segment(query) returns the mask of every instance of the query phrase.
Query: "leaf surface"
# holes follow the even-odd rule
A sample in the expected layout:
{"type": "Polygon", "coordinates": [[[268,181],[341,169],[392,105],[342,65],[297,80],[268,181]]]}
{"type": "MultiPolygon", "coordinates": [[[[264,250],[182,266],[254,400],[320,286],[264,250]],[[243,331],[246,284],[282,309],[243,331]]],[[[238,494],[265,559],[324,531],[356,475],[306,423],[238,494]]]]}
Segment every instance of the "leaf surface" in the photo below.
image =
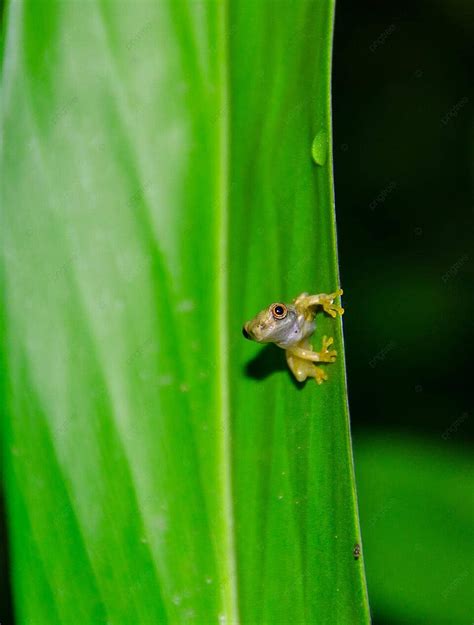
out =
{"type": "Polygon", "coordinates": [[[4,344],[6,416],[3,429],[16,613],[19,624],[130,623],[367,623],[368,614],[362,559],[355,561],[352,552],[359,535],[348,422],[341,323],[321,318],[315,338],[316,347],[324,333],[334,335],[340,359],[328,368],[329,382],[298,387],[285,369],[283,352],[243,341],[241,324],[275,299],[289,300],[303,291],[331,291],[338,286],[330,143],[330,59],[333,7],[331,2],[268,3],[160,2],[120,3],[105,2],[11,2],[8,9],[3,76],[3,169],[6,181],[3,206],[4,344]],[[316,134],[327,139],[328,160],[320,167],[310,157],[316,134]]]}

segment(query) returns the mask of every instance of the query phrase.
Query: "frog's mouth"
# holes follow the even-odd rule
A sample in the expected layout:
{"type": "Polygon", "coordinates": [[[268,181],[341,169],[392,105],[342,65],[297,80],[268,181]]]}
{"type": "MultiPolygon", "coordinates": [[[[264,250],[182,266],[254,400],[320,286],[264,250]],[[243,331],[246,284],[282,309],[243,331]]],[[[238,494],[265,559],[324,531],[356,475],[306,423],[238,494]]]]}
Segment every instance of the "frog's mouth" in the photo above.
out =
{"type": "Polygon", "coordinates": [[[261,343],[273,342],[273,339],[266,336],[267,326],[264,324],[255,325],[251,330],[247,322],[242,329],[242,333],[245,338],[256,342],[261,343]]]}

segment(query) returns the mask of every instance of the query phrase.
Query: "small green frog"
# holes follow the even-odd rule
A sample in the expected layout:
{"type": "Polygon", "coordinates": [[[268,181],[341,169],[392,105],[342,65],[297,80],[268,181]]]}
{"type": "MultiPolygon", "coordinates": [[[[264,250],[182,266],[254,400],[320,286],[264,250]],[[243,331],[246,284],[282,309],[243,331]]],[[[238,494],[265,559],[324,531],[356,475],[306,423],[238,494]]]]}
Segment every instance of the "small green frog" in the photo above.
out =
{"type": "Polygon", "coordinates": [[[313,333],[316,327],[315,318],[318,307],[335,319],[338,314],[343,315],[344,310],[341,306],[334,304],[334,300],[344,292],[339,288],[335,293],[312,295],[303,292],[290,305],[283,303],[274,303],[260,312],[251,320],[244,324],[242,332],[245,338],[261,343],[274,343],[285,351],[287,363],[297,381],[302,382],[312,376],[319,385],[327,379],[327,375],[323,369],[313,363],[330,363],[336,361],[337,351],[328,348],[334,343],[334,339],[323,336],[321,351],[314,351],[308,339],[313,333]]]}

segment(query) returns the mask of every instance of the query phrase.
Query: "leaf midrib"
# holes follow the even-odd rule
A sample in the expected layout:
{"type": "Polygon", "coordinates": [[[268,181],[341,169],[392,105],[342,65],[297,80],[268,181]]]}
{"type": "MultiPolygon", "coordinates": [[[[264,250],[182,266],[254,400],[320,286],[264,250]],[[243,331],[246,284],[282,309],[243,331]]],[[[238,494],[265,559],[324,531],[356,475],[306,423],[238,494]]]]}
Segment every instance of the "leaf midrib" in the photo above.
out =
{"type": "Polygon", "coordinates": [[[230,142],[230,109],[229,55],[228,2],[217,3],[219,14],[219,37],[218,54],[219,64],[218,71],[220,91],[220,110],[218,130],[219,154],[219,174],[216,191],[218,204],[216,237],[218,271],[217,292],[217,326],[217,376],[216,383],[221,429],[219,457],[219,471],[223,501],[223,537],[225,558],[219,558],[217,562],[222,563],[220,576],[223,583],[223,608],[227,618],[225,622],[238,625],[239,619],[237,581],[237,570],[234,525],[234,512],[232,488],[232,465],[229,374],[228,298],[229,294],[228,246],[229,230],[229,186],[230,142]]]}

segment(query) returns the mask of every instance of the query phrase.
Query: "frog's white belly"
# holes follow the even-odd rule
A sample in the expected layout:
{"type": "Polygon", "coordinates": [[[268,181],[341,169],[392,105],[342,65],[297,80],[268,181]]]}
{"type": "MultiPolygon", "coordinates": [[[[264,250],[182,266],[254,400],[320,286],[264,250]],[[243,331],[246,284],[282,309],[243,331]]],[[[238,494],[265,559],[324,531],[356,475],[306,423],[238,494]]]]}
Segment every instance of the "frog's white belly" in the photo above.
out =
{"type": "Polygon", "coordinates": [[[283,340],[275,344],[284,349],[296,344],[313,333],[316,327],[315,321],[307,321],[302,314],[295,321],[284,340],[283,340]]]}

